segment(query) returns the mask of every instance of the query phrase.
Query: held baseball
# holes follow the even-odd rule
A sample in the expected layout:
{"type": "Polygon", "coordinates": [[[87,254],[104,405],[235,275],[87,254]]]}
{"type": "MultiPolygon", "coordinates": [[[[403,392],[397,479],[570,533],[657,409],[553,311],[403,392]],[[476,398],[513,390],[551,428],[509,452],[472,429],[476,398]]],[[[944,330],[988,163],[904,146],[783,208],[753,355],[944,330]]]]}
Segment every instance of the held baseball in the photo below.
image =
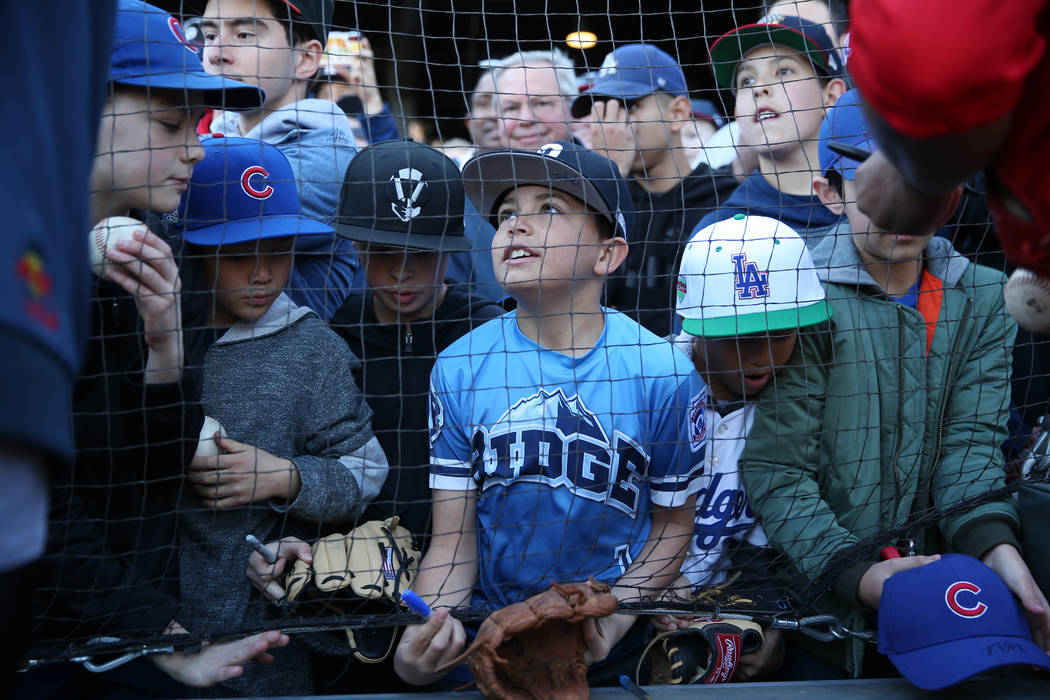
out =
{"type": "Polygon", "coordinates": [[[91,268],[95,275],[102,277],[109,262],[105,257],[107,251],[121,240],[127,239],[132,240],[133,233],[137,230],[147,229],[144,223],[131,217],[121,216],[111,216],[100,221],[91,229],[89,247],[91,268]]]}
{"type": "Polygon", "coordinates": [[[1050,333],[1050,282],[1025,269],[1018,268],[1011,275],[1004,288],[1004,298],[1006,309],[1022,328],[1035,333],[1050,333]]]}
{"type": "Polygon", "coordinates": [[[198,446],[195,455],[201,457],[212,457],[224,453],[214,439],[215,433],[218,432],[220,437],[227,438],[227,433],[221,424],[215,419],[209,416],[206,416],[199,438],[198,446]]]}

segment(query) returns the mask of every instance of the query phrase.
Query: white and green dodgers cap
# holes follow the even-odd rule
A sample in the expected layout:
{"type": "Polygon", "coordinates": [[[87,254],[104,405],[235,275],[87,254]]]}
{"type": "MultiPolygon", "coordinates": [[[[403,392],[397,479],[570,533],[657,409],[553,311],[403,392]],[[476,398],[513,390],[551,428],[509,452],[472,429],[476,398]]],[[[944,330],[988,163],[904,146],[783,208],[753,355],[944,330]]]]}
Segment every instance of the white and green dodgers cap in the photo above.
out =
{"type": "Polygon", "coordinates": [[[739,214],[710,225],[695,233],[684,249],[677,285],[677,314],[683,318],[682,329],[691,335],[715,338],[792,329],[816,324],[829,320],[831,312],[811,256],[799,234],[788,226],[772,218],[739,214]]]}

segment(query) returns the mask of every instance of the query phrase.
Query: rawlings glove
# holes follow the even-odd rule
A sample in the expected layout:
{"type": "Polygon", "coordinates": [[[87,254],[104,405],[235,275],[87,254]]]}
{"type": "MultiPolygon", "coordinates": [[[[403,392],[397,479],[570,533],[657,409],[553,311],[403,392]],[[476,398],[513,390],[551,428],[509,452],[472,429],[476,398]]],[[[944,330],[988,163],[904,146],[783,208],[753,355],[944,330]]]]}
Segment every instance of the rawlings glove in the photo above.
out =
{"type": "Polygon", "coordinates": [[[608,586],[592,580],[585,582],[559,584],[553,581],[551,588],[524,601],[507,606],[490,614],[482,624],[474,641],[463,654],[446,665],[446,670],[466,659],[480,690],[486,697],[504,700],[575,700],[589,697],[583,624],[588,618],[609,616],[617,610],[618,602],[608,586]]]}
{"type": "MultiPolygon", "coordinates": [[[[329,614],[341,615],[350,612],[391,612],[390,605],[380,605],[382,597],[399,604],[401,591],[409,587],[418,570],[420,552],[415,549],[411,533],[399,524],[399,519],[395,516],[384,521],[368,521],[346,534],[335,533],[319,540],[313,546],[313,564],[298,560],[285,580],[286,599],[289,603],[318,604],[329,614]],[[367,601],[374,601],[376,605],[368,606],[367,601]]],[[[309,646],[323,655],[343,655],[348,651],[365,663],[377,663],[386,659],[396,642],[398,628],[386,627],[348,628],[333,642],[331,634],[311,633],[303,636],[309,646]]]]}
{"type": "Polygon", "coordinates": [[[760,624],[747,620],[702,619],[693,621],[688,628],[659,634],[649,644],[644,651],[636,671],[636,678],[640,674],[645,658],[651,659],[652,667],[650,684],[709,684],[729,682],[735,673],[741,655],[753,652],[760,648],[763,642],[763,632],[760,624]]]}

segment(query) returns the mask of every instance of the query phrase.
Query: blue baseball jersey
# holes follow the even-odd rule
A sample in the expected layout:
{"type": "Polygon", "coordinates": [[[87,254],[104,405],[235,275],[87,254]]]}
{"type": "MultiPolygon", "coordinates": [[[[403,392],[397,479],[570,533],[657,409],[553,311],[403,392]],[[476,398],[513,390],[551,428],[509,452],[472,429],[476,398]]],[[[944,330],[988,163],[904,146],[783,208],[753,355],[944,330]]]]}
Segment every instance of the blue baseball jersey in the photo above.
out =
{"type": "Polygon", "coordinates": [[[514,311],[486,323],[452,344],[438,357],[431,376],[431,488],[449,490],[477,490],[479,578],[474,597],[475,604],[504,605],[541,590],[552,580],[617,580],[637,557],[649,535],[651,506],[679,506],[698,490],[707,441],[704,420],[707,389],[684,354],[619,312],[606,310],[606,327],[593,349],[576,358],[543,348],[520,332],[514,311]]]}

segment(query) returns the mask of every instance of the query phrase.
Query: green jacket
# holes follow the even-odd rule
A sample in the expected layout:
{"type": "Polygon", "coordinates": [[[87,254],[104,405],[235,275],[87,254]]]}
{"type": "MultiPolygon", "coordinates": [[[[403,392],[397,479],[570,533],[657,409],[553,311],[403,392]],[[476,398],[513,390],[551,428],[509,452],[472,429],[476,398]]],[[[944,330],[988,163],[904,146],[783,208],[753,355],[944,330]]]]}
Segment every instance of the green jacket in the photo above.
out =
{"type": "MultiPolygon", "coordinates": [[[[850,630],[867,627],[870,614],[855,598],[862,572],[878,560],[878,549],[896,542],[879,540],[878,532],[901,525],[931,508],[942,508],[1005,485],[1001,445],[1006,438],[1012,348],[1017,326],[1003,308],[1001,273],[967,262],[944,238],[933,238],[925,249],[926,269],[945,284],[928,356],[926,321],[917,310],[900,305],[881,290],[863,267],[847,229],[847,235],[830,235],[809,243],[833,311],[830,328],[801,335],[791,363],[775,377],[775,401],[760,402],[740,464],[749,500],[771,542],[791,563],[784,570],[789,588],[804,600],[822,591],[808,587],[827,582],[832,589],[822,593],[811,612],[834,614],[850,630]]],[[[916,542],[916,553],[960,552],[979,557],[998,543],[1017,544],[1018,514],[1010,499],[985,504],[939,520],[935,528],[907,532],[916,542]]],[[[835,654],[820,654],[857,676],[863,656],[861,643],[838,644],[835,654]]]]}

